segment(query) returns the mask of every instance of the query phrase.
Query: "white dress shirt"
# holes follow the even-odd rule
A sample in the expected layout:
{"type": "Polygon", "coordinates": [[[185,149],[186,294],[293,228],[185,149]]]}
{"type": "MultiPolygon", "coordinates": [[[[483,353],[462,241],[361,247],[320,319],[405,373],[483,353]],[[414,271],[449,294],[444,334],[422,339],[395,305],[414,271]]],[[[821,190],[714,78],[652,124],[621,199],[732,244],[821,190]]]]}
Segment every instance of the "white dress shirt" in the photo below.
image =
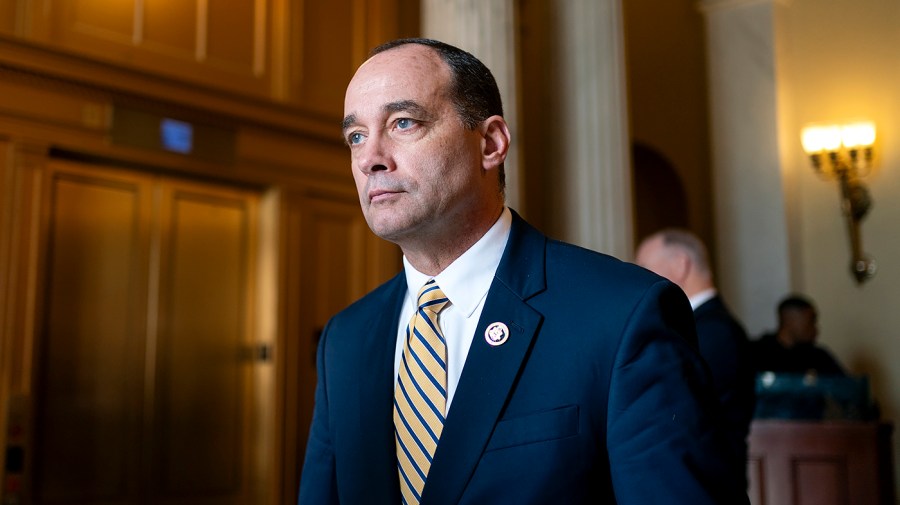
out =
{"type": "MultiPolygon", "coordinates": [[[[439,314],[439,323],[447,345],[448,384],[447,389],[448,396],[446,405],[449,410],[488,292],[509,237],[512,219],[510,210],[505,207],[499,218],[483,237],[433,279],[452,303],[439,314]]],[[[395,383],[400,364],[409,322],[417,307],[417,293],[432,277],[415,270],[404,256],[403,261],[408,290],[399,317],[394,366],[395,383]]]]}

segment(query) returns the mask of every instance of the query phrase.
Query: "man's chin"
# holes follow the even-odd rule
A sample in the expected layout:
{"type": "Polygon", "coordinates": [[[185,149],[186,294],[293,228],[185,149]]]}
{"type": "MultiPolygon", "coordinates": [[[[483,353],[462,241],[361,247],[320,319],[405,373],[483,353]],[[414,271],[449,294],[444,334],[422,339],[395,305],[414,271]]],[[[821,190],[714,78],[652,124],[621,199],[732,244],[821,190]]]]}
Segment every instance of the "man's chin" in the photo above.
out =
{"type": "Polygon", "coordinates": [[[372,232],[377,236],[385,240],[394,242],[402,236],[407,228],[403,226],[390,216],[367,216],[367,222],[372,232]]]}
{"type": "Polygon", "coordinates": [[[374,234],[380,238],[398,245],[403,246],[406,242],[415,237],[417,228],[414,224],[394,220],[392,221],[369,223],[370,228],[374,234]]]}

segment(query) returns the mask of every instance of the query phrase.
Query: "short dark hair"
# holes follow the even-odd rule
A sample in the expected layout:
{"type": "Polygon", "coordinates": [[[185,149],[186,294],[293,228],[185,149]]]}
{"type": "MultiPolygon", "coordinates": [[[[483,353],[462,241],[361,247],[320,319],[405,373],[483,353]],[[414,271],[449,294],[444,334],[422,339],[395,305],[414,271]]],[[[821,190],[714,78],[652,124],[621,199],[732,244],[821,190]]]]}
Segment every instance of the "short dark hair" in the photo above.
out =
{"type": "Polygon", "coordinates": [[[784,298],[779,302],[777,311],[779,319],[780,320],[784,319],[785,315],[790,312],[798,312],[808,310],[815,310],[815,306],[810,299],[802,295],[796,294],[790,294],[784,298]]]}
{"type": "Polygon", "coordinates": [[[391,41],[378,46],[371,51],[370,56],[407,44],[417,44],[427,46],[435,50],[451,70],[452,78],[450,89],[452,101],[466,127],[471,130],[476,128],[482,121],[493,115],[503,115],[502,99],[496,82],[491,72],[483,63],[470,53],[446,43],[426,38],[405,38],[391,41]]]}
{"type": "MultiPolygon", "coordinates": [[[[462,122],[467,129],[474,130],[482,121],[494,115],[503,116],[503,106],[499,89],[492,73],[480,60],[468,52],[444,42],[426,38],[404,38],[387,42],[374,48],[370,53],[370,57],[400,46],[410,44],[424,45],[433,49],[448,66],[451,72],[450,98],[462,122]]],[[[505,171],[501,165],[498,175],[501,192],[505,187],[505,171]]]]}

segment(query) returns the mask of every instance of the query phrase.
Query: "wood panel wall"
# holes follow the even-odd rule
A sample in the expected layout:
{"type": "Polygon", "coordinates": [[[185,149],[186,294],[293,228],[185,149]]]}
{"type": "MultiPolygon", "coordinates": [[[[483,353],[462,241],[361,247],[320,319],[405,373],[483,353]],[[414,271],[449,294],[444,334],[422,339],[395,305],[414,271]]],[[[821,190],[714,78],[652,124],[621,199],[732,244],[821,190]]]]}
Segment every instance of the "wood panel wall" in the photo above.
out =
{"type": "Polygon", "coordinates": [[[310,357],[319,331],[329,316],[399,270],[399,251],[370,234],[360,213],[339,128],[345,85],[372,46],[395,37],[418,34],[418,2],[410,0],[236,0],[225,3],[196,0],[180,2],[77,0],[0,0],[0,448],[19,443],[30,454],[35,389],[43,361],[35,344],[41,337],[47,309],[44,290],[49,244],[45,221],[48,167],[60,161],[107,167],[253,192],[260,195],[255,227],[259,235],[255,256],[259,273],[252,297],[255,336],[272,343],[274,374],[263,380],[275,407],[264,442],[273,449],[267,456],[277,475],[270,503],[294,503],[312,404],[315,370],[310,357]],[[192,124],[212,144],[186,154],[161,149],[145,128],[140,134],[122,133],[122,117],[152,121],[167,117],[192,124]]]}

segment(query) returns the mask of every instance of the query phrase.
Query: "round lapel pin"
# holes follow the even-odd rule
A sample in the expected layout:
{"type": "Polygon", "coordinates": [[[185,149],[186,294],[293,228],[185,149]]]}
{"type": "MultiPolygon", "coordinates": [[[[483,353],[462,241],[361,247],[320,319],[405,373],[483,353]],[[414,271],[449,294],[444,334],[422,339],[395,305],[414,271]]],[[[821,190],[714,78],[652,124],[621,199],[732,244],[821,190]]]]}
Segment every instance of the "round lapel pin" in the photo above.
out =
{"type": "Polygon", "coordinates": [[[506,342],[509,336],[509,329],[503,322],[496,322],[489,325],[485,331],[485,339],[488,344],[492,346],[499,346],[506,342]]]}

